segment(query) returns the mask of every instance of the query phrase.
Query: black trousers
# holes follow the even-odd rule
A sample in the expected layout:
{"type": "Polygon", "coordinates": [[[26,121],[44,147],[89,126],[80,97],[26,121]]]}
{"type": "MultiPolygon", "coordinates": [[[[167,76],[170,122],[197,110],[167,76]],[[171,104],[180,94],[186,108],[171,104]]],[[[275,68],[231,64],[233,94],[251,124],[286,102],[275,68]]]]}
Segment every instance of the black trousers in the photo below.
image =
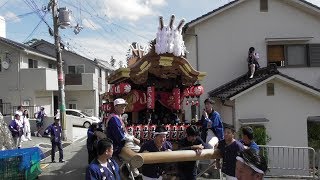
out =
{"type": "Polygon", "coordinates": [[[95,150],[88,150],[88,164],[90,164],[92,160],[94,160],[97,156],[97,154],[95,150]]]}
{"type": "Polygon", "coordinates": [[[56,142],[52,141],[52,145],[51,156],[51,160],[54,161],[55,159],[55,155],[56,147],[58,147],[59,153],[59,161],[63,160],[63,152],[62,143],[60,142],[56,142]]]}

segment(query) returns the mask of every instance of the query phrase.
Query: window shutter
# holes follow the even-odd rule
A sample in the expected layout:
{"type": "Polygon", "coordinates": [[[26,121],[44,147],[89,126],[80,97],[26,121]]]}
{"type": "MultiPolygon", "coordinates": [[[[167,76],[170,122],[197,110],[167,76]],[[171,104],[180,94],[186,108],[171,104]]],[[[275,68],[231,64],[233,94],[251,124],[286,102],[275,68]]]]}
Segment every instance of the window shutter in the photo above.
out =
{"type": "Polygon", "coordinates": [[[260,0],[260,11],[263,12],[268,12],[268,0],[260,0]]]}
{"type": "Polygon", "coordinates": [[[283,61],[285,60],[284,53],[284,46],[282,45],[269,45],[268,48],[268,61],[271,62],[276,62],[283,61]]]}
{"type": "Polygon", "coordinates": [[[320,66],[320,44],[309,44],[309,60],[310,66],[320,66]]]}

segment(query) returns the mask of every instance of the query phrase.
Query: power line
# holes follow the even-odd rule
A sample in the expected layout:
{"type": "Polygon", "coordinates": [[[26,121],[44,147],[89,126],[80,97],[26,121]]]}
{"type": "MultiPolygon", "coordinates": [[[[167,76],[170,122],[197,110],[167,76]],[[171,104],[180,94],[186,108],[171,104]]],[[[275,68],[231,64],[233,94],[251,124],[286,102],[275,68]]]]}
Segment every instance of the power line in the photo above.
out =
{"type": "Polygon", "coordinates": [[[38,28],[42,21],[41,19],[39,22],[32,31],[23,42],[23,43],[27,42],[27,41],[34,33],[38,28]]]}
{"type": "MultiPolygon", "coordinates": [[[[119,28],[134,34],[138,36],[147,40],[148,40],[150,39],[146,37],[132,31],[124,27],[113,22],[111,22],[99,16],[95,15],[96,17],[113,25],[117,27],[119,27],[119,28]]],[[[72,4],[71,4],[68,2],[64,0],[60,0],[67,4],[75,8],[77,8],[72,4]]],[[[91,14],[90,12],[83,10],[83,12],[85,12],[89,14],[91,14]]]]}
{"type": "Polygon", "coordinates": [[[4,3],[4,4],[0,6],[0,9],[4,6],[10,1],[8,0],[4,3]]]}

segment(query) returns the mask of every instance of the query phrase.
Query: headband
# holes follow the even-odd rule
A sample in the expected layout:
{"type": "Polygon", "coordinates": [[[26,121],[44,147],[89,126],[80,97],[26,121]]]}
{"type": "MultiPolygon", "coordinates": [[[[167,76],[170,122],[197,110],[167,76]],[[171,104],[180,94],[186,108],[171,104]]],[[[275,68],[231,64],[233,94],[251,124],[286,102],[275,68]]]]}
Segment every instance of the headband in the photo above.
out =
{"type": "Polygon", "coordinates": [[[258,168],[254,165],[250,163],[246,162],[245,162],[243,158],[239,156],[237,156],[236,159],[241,162],[247,165],[251,168],[256,172],[261,174],[265,174],[264,173],[261,169],[258,168]]]}
{"type": "Polygon", "coordinates": [[[154,132],[154,135],[167,135],[169,133],[167,132],[154,132]]]}

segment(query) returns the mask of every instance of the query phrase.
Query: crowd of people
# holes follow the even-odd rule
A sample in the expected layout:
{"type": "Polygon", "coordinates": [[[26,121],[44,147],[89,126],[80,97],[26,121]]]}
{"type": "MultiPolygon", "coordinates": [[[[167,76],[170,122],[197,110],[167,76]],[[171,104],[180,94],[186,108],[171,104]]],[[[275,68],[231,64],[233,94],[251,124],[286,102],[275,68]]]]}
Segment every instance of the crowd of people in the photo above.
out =
{"type": "MultiPolygon", "coordinates": [[[[259,147],[254,141],[253,130],[250,126],[242,128],[242,140],[235,140],[235,130],[232,125],[224,124],[218,112],[213,109],[214,101],[210,99],[204,100],[205,106],[200,122],[202,126],[201,131],[194,125],[190,125],[186,130],[186,137],[180,140],[178,143],[177,149],[173,149],[173,145],[166,139],[168,133],[164,126],[157,126],[154,133],[154,139],[145,142],[140,145],[140,140],[136,138],[126,130],[126,122],[121,115],[125,112],[127,102],[123,99],[119,98],[114,101],[114,113],[110,114],[108,118],[97,124],[93,124],[88,130],[87,148],[88,150],[88,167],[86,173],[86,179],[90,180],[97,179],[128,179],[128,176],[124,177],[120,166],[124,163],[119,155],[124,146],[138,153],[180,150],[194,150],[197,155],[201,154],[203,149],[215,148],[219,151],[223,161],[216,160],[216,167],[221,169],[227,180],[230,179],[262,179],[267,169],[267,165],[265,159],[259,155],[259,147]]],[[[134,177],[140,176],[145,180],[161,180],[167,170],[167,164],[161,163],[155,164],[144,164],[140,169],[128,168],[134,177]]],[[[177,172],[177,176],[182,180],[189,180],[196,179],[197,173],[197,161],[189,161],[187,162],[180,162],[176,164],[177,172]]]]}

